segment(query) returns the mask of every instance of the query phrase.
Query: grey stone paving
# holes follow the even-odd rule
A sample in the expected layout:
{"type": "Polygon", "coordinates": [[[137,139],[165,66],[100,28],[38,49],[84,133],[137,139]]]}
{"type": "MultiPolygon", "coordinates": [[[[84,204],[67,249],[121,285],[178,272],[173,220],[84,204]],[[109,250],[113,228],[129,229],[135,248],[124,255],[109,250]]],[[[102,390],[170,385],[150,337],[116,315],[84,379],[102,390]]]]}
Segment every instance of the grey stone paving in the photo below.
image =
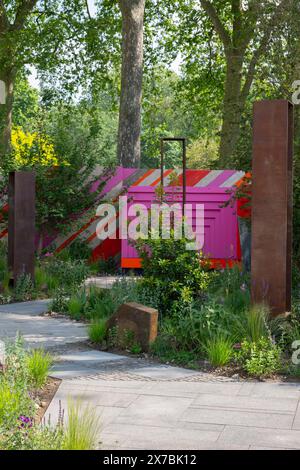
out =
{"type": "Polygon", "coordinates": [[[42,347],[47,348],[83,341],[87,339],[86,326],[80,323],[63,318],[57,318],[47,317],[43,315],[47,310],[49,301],[42,300],[38,301],[1,305],[0,308],[0,339],[14,338],[18,331],[23,337],[27,347],[42,347]]]}
{"type": "Polygon", "coordinates": [[[146,360],[140,360],[98,351],[81,351],[62,355],[52,371],[52,375],[63,378],[58,391],[47,412],[54,424],[58,416],[59,402],[66,411],[68,398],[80,399],[83,406],[92,406],[102,423],[99,439],[99,449],[155,449],[159,450],[176,449],[300,449],[300,384],[237,381],[224,377],[218,377],[192,370],[151,363],[146,360]]]}
{"type": "Polygon", "coordinates": [[[66,411],[68,398],[81,399],[83,406],[90,405],[101,421],[102,426],[99,438],[99,449],[155,449],[159,450],[174,449],[234,449],[238,450],[265,449],[300,449],[300,384],[234,380],[186,369],[157,364],[145,359],[132,358],[89,349],[84,341],[86,337],[85,326],[63,318],[57,319],[44,316],[45,302],[0,306],[0,338],[14,336],[17,330],[22,332],[29,346],[41,346],[55,351],[57,359],[50,374],[63,379],[59,388],[46,413],[46,418],[50,414],[52,423],[56,423],[60,403],[66,411]]]}
{"type": "Polygon", "coordinates": [[[131,280],[138,279],[137,277],[131,276],[94,276],[96,277],[91,277],[86,280],[85,283],[86,286],[95,286],[99,288],[106,289],[111,289],[115,282],[122,280],[126,280],[124,279],[131,280]]]}

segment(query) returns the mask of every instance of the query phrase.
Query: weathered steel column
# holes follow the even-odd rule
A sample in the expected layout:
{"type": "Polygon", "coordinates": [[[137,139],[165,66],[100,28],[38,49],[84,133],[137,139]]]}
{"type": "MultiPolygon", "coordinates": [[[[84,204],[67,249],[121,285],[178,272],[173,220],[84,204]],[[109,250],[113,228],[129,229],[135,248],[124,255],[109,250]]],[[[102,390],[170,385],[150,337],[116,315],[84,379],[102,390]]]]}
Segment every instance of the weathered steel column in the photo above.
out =
{"type": "Polygon", "coordinates": [[[252,214],[252,257],[251,261],[252,297],[252,302],[257,303],[265,302],[271,307],[272,315],[276,316],[291,311],[291,267],[292,245],[292,170],[293,148],[293,105],[285,100],[271,100],[254,103],[253,153],[252,214]]]}
{"type": "Polygon", "coordinates": [[[9,189],[8,194],[9,198],[8,235],[8,265],[12,275],[11,282],[15,285],[17,278],[24,273],[30,275],[34,280],[35,223],[35,172],[23,171],[9,173],[9,189]]]}

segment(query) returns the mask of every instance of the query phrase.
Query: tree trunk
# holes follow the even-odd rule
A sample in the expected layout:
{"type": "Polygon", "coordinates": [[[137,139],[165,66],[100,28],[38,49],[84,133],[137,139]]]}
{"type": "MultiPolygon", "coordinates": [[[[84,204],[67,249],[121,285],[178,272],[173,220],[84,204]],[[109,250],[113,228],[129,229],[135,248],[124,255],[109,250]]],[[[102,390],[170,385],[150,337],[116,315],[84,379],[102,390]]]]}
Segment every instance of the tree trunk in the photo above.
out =
{"type": "Polygon", "coordinates": [[[6,103],[3,105],[1,105],[1,124],[0,147],[1,157],[2,157],[9,153],[11,146],[12,119],[13,104],[14,92],[14,86],[16,74],[13,70],[10,70],[0,74],[0,79],[5,83],[6,93],[6,103]]]}
{"type": "Polygon", "coordinates": [[[140,134],[141,136],[141,109],[142,89],[143,67],[143,28],[144,20],[145,0],[119,0],[120,7],[122,12],[122,65],[121,88],[119,119],[118,144],[118,160],[120,165],[127,167],[138,167],[140,163],[141,153],[140,134]]]}
{"type": "Polygon", "coordinates": [[[224,94],[223,113],[222,124],[220,148],[219,152],[220,156],[220,163],[223,168],[227,168],[232,160],[232,156],[235,150],[240,134],[240,124],[245,104],[241,96],[242,82],[242,71],[243,57],[236,58],[230,55],[227,60],[227,68],[224,94]]]}

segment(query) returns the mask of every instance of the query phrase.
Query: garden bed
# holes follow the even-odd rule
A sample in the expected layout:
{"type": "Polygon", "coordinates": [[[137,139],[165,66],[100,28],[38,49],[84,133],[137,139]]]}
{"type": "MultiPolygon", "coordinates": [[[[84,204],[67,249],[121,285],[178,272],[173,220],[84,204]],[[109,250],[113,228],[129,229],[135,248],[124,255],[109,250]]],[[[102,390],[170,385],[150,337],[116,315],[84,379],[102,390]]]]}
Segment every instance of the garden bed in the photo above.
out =
{"type": "Polygon", "coordinates": [[[38,390],[36,395],[35,400],[38,406],[39,406],[36,412],[35,417],[35,422],[41,422],[48,408],[58,389],[61,383],[60,379],[55,378],[48,376],[46,384],[42,388],[38,390]]]}

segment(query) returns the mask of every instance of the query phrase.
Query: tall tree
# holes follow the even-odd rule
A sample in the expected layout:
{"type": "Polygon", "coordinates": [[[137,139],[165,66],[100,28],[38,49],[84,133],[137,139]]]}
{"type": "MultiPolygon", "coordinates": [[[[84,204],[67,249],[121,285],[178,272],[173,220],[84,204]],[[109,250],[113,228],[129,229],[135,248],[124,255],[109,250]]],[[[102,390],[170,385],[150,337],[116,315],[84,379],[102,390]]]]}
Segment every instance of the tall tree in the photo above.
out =
{"type": "Polygon", "coordinates": [[[24,70],[24,66],[33,65],[40,69],[53,70],[62,63],[66,66],[64,71],[66,75],[78,75],[80,69],[84,69],[84,50],[87,31],[92,21],[89,16],[86,0],[0,0],[0,79],[5,82],[7,94],[6,105],[0,110],[0,152],[2,156],[9,152],[12,123],[13,118],[12,114],[13,110],[14,86],[18,73],[24,70]]]}
{"type": "Polygon", "coordinates": [[[13,5],[13,12],[6,6],[4,1],[0,1],[0,43],[1,49],[0,72],[0,79],[5,83],[6,93],[6,102],[3,106],[2,115],[2,126],[0,138],[0,148],[2,155],[9,151],[11,136],[14,86],[18,69],[17,62],[19,58],[15,56],[18,54],[17,48],[18,38],[34,8],[38,0],[24,0],[13,5]]]}
{"type": "Polygon", "coordinates": [[[141,145],[140,141],[141,131],[141,110],[143,67],[143,48],[145,0],[118,0],[122,14],[122,62],[121,87],[118,139],[118,160],[121,165],[128,167],[134,167],[139,166],[141,155],[141,145]]]}
{"type": "Polygon", "coordinates": [[[217,35],[222,43],[226,61],[226,75],[224,87],[223,114],[220,148],[220,162],[224,167],[230,166],[230,162],[240,135],[240,126],[247,98],[254,79],[257,66],[262,57],[266,55],[270,38],[273,32],[283,19],[286,10],[290,4],[290,0],[282,0],[278,2],[272,2],[253,0],[245,2],[241,0],[219,1],[200,0],[201,5],[209,18],[217,35]]]}

